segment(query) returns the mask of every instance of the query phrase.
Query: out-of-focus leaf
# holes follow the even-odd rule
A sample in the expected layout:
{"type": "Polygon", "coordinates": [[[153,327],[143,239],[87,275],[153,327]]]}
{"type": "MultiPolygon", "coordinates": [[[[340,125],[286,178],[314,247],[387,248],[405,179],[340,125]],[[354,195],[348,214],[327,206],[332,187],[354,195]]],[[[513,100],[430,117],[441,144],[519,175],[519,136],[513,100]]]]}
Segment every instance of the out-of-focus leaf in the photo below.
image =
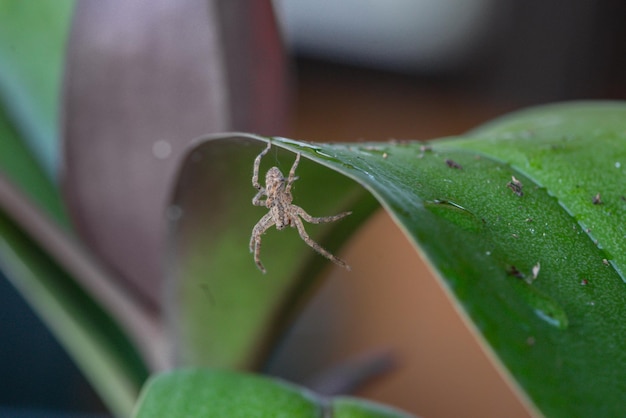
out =
{"type": "MultiPolygon", "coordinates": [[[[6,275],[56,336],[89,379],[112,411],[121,416],[128,416],[142,383],[148,375],[146,365],[123,329],[93,298],[80,287],[66,269],[50,256],[50,252],[63,252],[68,249],[55,240],[39,218],[27,213],[31,210],[16,198],[7,181],[0,177],[0,266],[6,275]],[[56,249],[43,247],[24,231],[7,212],[7,208],[12,214],[32,222],[27,228],[36,229],[38,234],[47,235],[45,239],[48,245],[58,244],[56,249]]],[[[73,264],[74,270],[84,270],[84,266],[73,264]]],[[[71,258],[67,254],[59,258],[66,262],[71,258]]],[[[130,313],[125,307],[117,306],[125,313],[130,313]]],[[[79,264],[88,262],[77,260],[79,264]]]]}
{"type": "Polygon", "coordinates": [[[103,259],[120,273],[129,286],[149,304],[158,306],[161,293],[165,224],[163,212],[181,154],[192,138],[206,133],[235,129],[276,134],[283,131],[287,80],[282,46],[273,17],[271,1],[237,2],[196,0],[114,1],[85,0],[78,3],[69,46],[65,95],[65,189],[69,205],[82,236],[103,259]]]}
{"type": "Polygon", "coordinates": [[[306,389],[275,379],[246,374],[225,371],[190,369],[165,373],[151,378],[144,388],[134,414],[134,418],[175,418],[179,417],[192,418],[232,417],[303,418],[313,417],[360,418],[409,418],[409,415],[385,406],[352,398],[337,398],[328,400],[318,396],[306,389]]]}
{"type": "MultiPolygon", "coordinates": [[[[328,174],[324,165],[361,184],[376,197],[429,263],[496,364],[500,366],[530,406],[549,416],[619,416],[626,391],[626,302],[626,287],[623,276],[626,247],[626,184],[626,103],[577,103],[545,107],[513,115],[467,135],[428,144],[410,142],[351,144],[313,144],[278,138],[272,139],[274,146],[261,172],[275,164],[286,172],[294,156],[285,160],[283,148],[303,154],[302,172],[294,190],[295,202],[318,216],[352,208],[354,221],[362,221],[372,204],[349,203],[349,196],[358,196],[363,190],[336,174],[328,174]]],[[[174,323],[181,327],[179,358],[185,363],[243,366],[276,334],[275,312],[285,312],[300,300],[289,290],[300,289],[311,282],[308,274],[295,274],[298,266],[305,266],[305,251],[320,260],[292,231],[269,232],[265,237],[262,255],[269,272],[266,277],[255,271],[247,246],[250,229],[265,211],[248,203],[254,192],[250,184],[252,160],[267,138],[237,135],[200,144],[186,160],[170,212],[174,219],[173,237],[178,249],[172,259],[172,282],[181,286],[172,290],[174,323]],[[205,180],[206,188],[193,188],[191,177],[205,180]],[[275,308],[257,309],[258,298],[275,308]],[[229,347],[229,352],[220,352],[219,343],[229,347]]],[[[345,218],[314,238],[329,238],[335,228],[352,228],[345,218]]],[[[340,239],[322,239],[322,244],[339,243],[340,239]]]]}
{"type": "Polygon", "coordinates": [[[0,2],[0,171],[29,195],[32,200],[47,211],[59,224],[67,227],[68,221],[56,188],[50,181],[50,174],[55,171],[57,157],[59,92],[65,44],[73,2],[69,0],[61,0],[57,2],[36,3],[15,1],[0,2]],[[49,171],[44,172],[42,165],[49,171]]]}
{"type": "Polygon", "coordinates": [[[41,208],[60,225],[69,231],[69,221],[59,194],[58,190],[41,168],[10,120],[4,110],[0,108],[0,173],[8,178],[29,196],[29,198],[41,208]]]}
{"type": "MultiPolygon", "coordinates": [[[[26,140],[40,164],[52,175],[56,174],[58,163],[58,113],[59,95],[67,33],[75,0],[58,0],[51,2],[29,2],[9,0],[0,2],[0,101],[6,114],[2,116],[13,120],[21,137],[26,140]]],[[[7,150],[1,147],[0,154],[7,150]]]]}
{"type": "Polygon", "coordinates": [[[58,109],[62,64],[73,1],[61,0],[41,3],[6,1],[0,3],[0,268],[47,325],[77,363],[112,410],[121,416],[127,416],[148,373],[145,361],[155,363],[154,347],[158,345],[158,330],[151,318],[139,309],[119,288],[110,285],[110,278],[70,236],[69,221],[57,189],[50,179],[56,171],[58,155],[58,109]],[[138,354],[135,343],[139,343],[145,358],[138,354]]]}

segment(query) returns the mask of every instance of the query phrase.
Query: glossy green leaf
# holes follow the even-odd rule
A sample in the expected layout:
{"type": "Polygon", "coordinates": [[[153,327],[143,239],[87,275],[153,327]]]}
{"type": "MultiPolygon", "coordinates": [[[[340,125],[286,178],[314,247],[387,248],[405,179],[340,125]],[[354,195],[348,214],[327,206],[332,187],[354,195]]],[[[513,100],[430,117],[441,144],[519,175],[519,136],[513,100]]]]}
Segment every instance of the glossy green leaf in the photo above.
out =
{"type": "Polygon", "coordinates": [[[195,369],[184,369],[158,375],[150,379],[144,388],[134,414],[134,418],[183,418],[241,417],[260,418],[264,417],[315,418],[319,417],[354,418],[408,418],[409,415],[382,405],[353,398],[342,398],[328,399],[318,396],[306,389],[277,379],[227,371],[195,369]]]}
{"type": "MultiPolygon", "coordinates": [[[[352,220],[360,222],[372,211],[372,202],[362,195],[365,188],[382,204],[428,262],[485,347],[530,405],[548,416],[602,416],[619,414],[626,391],[626,285],[620,272],[624,270],[626,191],[626,103],[573,103],[540,108],[514,114],[460,137],[430,143],[404,142],[354,144],[314,144],[278,138],[271,139],[274,147],[261,172],[276,164],[286,173],[294,157],[282,149],[302,153],[303,160],[294,191],[295,203],[317,216],[353,209],[352,220]]],[[[176,251],[172,256],[171,282],[176,284],[171,312],[180,332],[180,363],[249,367],[280,328],[279,316],[300,303],[303,289],[311,283],[312,269],[324,260],[303,244],[293,230],[266,233],[261,254],[269,273],[263,277],[255,268],[247,247],[251,228],[266,210],[250,205],[254,191],[250,183],[253,159],[268,139],[246,134],[200,143],[188,156],[170,209],[176,251]]],[[[333,230],[350,229],[343,220],[311,235],[334,251],[345,236],[333,230]]]]}

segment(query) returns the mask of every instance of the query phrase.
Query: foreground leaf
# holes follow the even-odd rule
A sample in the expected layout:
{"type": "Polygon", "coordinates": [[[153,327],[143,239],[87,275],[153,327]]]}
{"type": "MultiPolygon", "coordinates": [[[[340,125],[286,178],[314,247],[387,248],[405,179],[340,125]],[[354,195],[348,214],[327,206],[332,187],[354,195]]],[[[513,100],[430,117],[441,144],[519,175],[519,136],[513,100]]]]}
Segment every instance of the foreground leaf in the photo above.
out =
{"type": "Polygon", "coordinates": [[[187,418],[238,417],[273,417],[316,418],[321,416],[343,418],[408,418],[408,415],[385,406],[353,398],[340,397],[329,400],[318,396],[306,389],[275,379],[233,372],[196,369],[165,373],[151,378],[143,390],[134,414],[134,418],[183,417],[187,418]]]}
{"type": "MultiPolygon", "coordinates": [[[[287,148],[321,165],[303,164],[293,202],[320,216],[351,208],[362,221],[371,211],[371,202],[362,197],[348,205],[350,195],[360,196],[358,183],[376,197],[432,267],[485,348],[529,403],[548,416],[590,416],[619,414],[626,389],[626,286],[620,271],[624,271],[626,204],[624,193],[626,150],[626,105],[622,103],[579,103],[540,108],[511,116],[460,138],[430,143],[313,144],[277,138],[273,139],[274,149],[287,148]],[[322,166],[335,170],[357,183],[343,179],[322,166]]],[[[174,198],[174,236],[181,249],[174,254],[172,274],[181,286],[174,294],[180,299],[173,310],[181,328],[181,362],[241,366],[274,336],[277,324],[273,312],[285,312],[296,304],[302,294],[287,292],[310,284],[311,276],[295,272],[309,260],[323,261],[318,255],[295,250],[303,245],[291,231],[268,232],[263,249],[269,271],[276,272],[263,278],[255,270],[247,250],[248,232],[262,213],[248,203],[252,193],[249,177],[254,156],[268,139],[237,134],[227,140],[214,140],[198,145],[197,154],[190,153],[174,198]],[[206,182],[203,191],[220,190],[216,195],[203,195],[191,186],[190,173],[206,182]],[[224,357],[210,347],[229,341],[232,357],[224,357]],[[239,325],[256,321],[256,326],[240,330],[239,325]],[[261,311],[249,308],[256,303],[267,305],[261,311]]],[[[270,162],[286,171],[293,157],[284,160],[283,150],[270,162]]],[[[323,240],[324,245],[341,241],[323,240]]]]}

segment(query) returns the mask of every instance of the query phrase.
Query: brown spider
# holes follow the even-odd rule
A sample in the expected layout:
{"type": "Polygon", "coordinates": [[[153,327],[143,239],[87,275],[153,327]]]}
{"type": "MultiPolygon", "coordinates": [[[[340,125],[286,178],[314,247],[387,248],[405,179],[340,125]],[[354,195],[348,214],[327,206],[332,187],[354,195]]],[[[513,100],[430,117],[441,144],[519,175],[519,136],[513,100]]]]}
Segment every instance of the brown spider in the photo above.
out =
{"type": "Polygon", "coordinates": [[[298,153],[286,180],[281,171],[276,167],[270,168],[266,175],[266,184],[264,189],[258,182],[260,162],[263,156],[267,154],[271,146],[269,142],[267,147],[256,157],[254,164],[252,184],[259,191],[252,200],[253,205],[267,207],[270,211],[254,226],[249,246],[250,252],[254,252],[254,260],[259,269],[265,274],[266,270],[260,260],[261,236],[274,224],[279,231],[288,226],[297,228],[300,236],[307,244],[319,253],[335,263],[349,270],[351,269],[344,261],[334,256],[310,238],[305,229],[300,217],[308,222],[316,224],[335,221],[351,214],[351,212],[344,212],[334,216],[322,217],[312,217],[300,207],[292,204],[293,198],[291,192],[292,184],[299,178],[294,175],[300,159],[300,153],[298,153]],[[265,196],[266,200],[260,200],[265,196]]]}

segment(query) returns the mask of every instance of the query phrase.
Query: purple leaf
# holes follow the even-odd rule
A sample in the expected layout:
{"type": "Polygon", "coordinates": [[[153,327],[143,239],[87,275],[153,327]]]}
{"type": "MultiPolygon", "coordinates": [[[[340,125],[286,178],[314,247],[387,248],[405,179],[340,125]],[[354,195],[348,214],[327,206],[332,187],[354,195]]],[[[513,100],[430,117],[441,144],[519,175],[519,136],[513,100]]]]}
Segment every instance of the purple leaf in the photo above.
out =
{"type": "Polygon", "coordinates": [[[108,1],[86,0],[78,3],[69,45],[63,114],[65,147],[64,188],[70,210],[79,233],[92,248],[147,306],[158,307],[161,288],[165,225],[164,209],[183,150],[194,137],[208,133],[229,130],[253,131],[264,134],[282,134],[286,114],[287,80],[285,60],[270,1],[246,2],[227,2],[192,0],[174,1],[164,0],[108,1]]]}

